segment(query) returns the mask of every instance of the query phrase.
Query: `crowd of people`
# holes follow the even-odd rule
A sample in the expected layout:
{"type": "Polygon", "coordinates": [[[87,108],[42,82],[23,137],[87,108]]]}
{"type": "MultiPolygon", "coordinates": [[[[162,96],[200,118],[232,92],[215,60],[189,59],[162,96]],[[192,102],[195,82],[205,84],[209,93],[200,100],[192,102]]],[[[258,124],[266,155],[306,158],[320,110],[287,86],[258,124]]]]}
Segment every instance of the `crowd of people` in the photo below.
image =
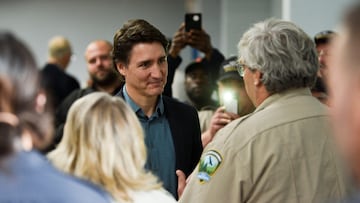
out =
{"type": "Polygon", "coordinates": [[[293,22],[271,18],[254,24],[242,36],[238,44],[238,55],[225,58],[221,52],[211,44],[211,37],[204,29],[185,31],[185,25],[181,24],[170,42],[160,30],[144,19],[130,19],[114,32],[113,43],[106,40],[93,40],[85,49],[85,57],[89,78],[87,87],[81,89],[77,79],[65,72],[71,60],[72,50],[70,42],[64,36],[56,36],[49,41],[49,58],[45,67],[39,70],[31,53],[26,45],[12,33],[0,31],[0,202],[155,202],[159,203],[228,202],[360,202],[359,184],[360,180],[360,105],[357,100],[360,96],[360,4],[356,3],[344,13],[339,31],[322,31],[311,38],[293,22]],[[176,70],[182,62],[180,53],[187,45],[202,53],[202,57],[186,65],[184,88],[188,97],[186,102],[172,97],[171,87],[176,70]]]}

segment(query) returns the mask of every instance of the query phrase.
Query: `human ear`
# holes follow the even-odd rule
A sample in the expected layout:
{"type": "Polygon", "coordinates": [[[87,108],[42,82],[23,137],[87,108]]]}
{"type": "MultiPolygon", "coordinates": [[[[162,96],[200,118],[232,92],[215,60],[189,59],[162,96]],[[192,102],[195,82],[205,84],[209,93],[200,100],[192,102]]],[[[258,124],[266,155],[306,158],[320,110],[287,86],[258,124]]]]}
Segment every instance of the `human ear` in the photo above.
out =
{"type": "Polygon", "coordinates": [[[259,86],[262,82],[261,81],[263,74],[259,71],[257,70],[253,73],[255,74],[252,74],[253,79],[254,83],[255,86],[259,86]]]}
{"type": "Polygon", "coordinates": [[[125,68],[126,68],[124,64],[120,62],[118,62],[117,64],[116,62],[116,67],[118,71],[121,75],[125,76],[126,74],[125,68]]]}

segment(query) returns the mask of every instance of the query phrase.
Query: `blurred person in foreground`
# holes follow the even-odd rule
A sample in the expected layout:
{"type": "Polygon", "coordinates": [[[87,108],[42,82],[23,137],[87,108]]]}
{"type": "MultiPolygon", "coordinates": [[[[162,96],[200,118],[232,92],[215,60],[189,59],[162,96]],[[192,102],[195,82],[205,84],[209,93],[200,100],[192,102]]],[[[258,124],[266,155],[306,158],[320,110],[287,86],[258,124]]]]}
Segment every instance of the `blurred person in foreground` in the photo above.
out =
{"type": "Polygon", "coordinates": [[[332,144],[332,133],[330,129],[326,107],[311,95],[310,88],[315,81],[318,69],[318,61],[314,43],[307,34],[293,23],[280,20],[271,19],[258,23],[245,32],[239,43],[239,59],[238,70],[244,79],[246,92],[256,108],[254,112],[231,122],[219,131],[211,142],[205,148],[200,161],[184,191],[179,202],[225,202],[229,203],[248,202],[322,202],[331,199],[342,198],[346,193],[347,186],[336,157],[336,152],[332,144]]]}
{"type": "Polygon", "coordinates": [[[129,202],[138,203],[142,202],[167,203],[176,203],[175,199],[166,190],[162,188],[156,177],[144,168],[146,160],[146,150],[142,128],[136,116],[132,110],[121,98],[112,96],[102,92],[97,92],[85,96],[77,101],[71,106],[64,131],[64,137],[57,148],[48,155],[49,158],[56,167],[65,172],[90,181],[106,189],[112,196],[115,202],[129,202]]]}
{"type": "Polygon", "coordinates": [[[47,100],[40,87],[40,76],[33,57],[26,46],[11,34],[0,32],[0,133],[0,202],[100,202],[109,202],[108,195],[89,183],[80,180],[61,173],[53,168],[44,157],[36,151],[42,149],[51,141],[52,128],[52,118],[46,109],[47,100]]]}
{"type": "Polygon", "coordinates": [[[346,202],[360,202],[360,194],[359,190],[360,180],[360,104],[359,100],[360,98],[360,4],[356,3],[347,10],[342,20],[342,24],[340,28],[339,34],[335,39],[334,46],[332,49],[332,53],[333,57],[330,64],[329,77],[330,101],[331,106],[330,110],[332,115],[332,119],[338,144],[347,163],[351,171],[357,187],[356,189],[357,193],[346,202]]]}
{"type": "Polygon", "coordinates": [[[148,152],[147,162],[145,168],[153,172],[163,183],[165,188],[177,199],[178,179],[176,174],[176,170],[182,170],[187,176],[192,172],[199,160],[202,150],[200,127],[197,112],[195,108],[171,98],[162,95],[163,90],[167,80],[168,67],[167,60],[167,52],[168,42],[165,36],[155,27],[143,19],[134,19],[127,22],[115,33],[114,38],[113,60],[119,73],[125,78],[125,85],[117,95],[123,98],[131,107],[136,114],[145,132],[145,141],[148,152]]]}

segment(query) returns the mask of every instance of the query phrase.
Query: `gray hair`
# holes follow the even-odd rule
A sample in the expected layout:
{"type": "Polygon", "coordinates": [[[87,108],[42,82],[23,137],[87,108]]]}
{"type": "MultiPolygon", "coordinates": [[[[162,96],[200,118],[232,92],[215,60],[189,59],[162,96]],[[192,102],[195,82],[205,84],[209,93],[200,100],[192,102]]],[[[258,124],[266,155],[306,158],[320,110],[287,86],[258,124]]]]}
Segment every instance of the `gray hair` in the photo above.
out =
{"type": "Polygon", "coordinates": [[[306,33],[292,22],[285,21],[274,19],[269,19],[256,24],[246,32],[243,35],[238,45],[239,54],[250,70],[258,70],[263,74],[261,80],[269,93],[278,93],[289,89],[306,87],[310,87],[314,84],[319,66],[317,55],[314,42],[311,39],[306,33]]]}

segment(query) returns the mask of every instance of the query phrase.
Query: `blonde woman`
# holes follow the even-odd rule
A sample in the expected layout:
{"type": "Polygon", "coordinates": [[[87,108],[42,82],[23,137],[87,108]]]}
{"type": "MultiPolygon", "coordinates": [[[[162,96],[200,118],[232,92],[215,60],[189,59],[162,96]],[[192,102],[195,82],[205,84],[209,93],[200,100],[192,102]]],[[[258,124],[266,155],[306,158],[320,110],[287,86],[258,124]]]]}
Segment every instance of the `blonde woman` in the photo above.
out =
{"type": "Polygon", "coordinates": [[[158,203],[177,202],[162,187],[155,176],[149,172],[145,171],[144,167],[146,160],[146,150],[142,128],[135,114],[125,103],[120,97],[112,97],[105,93],[97,92],[86,96],[76,101],[70,109],[64,129],[64,136],[58,147],[52,152],[48,156],[55,166],[62,170],[75,176],[89,180],[101,186],[110,193],[116,202],[135,202],[133,203],[145,202],[149,203],[154,202],[158,203]]]}

